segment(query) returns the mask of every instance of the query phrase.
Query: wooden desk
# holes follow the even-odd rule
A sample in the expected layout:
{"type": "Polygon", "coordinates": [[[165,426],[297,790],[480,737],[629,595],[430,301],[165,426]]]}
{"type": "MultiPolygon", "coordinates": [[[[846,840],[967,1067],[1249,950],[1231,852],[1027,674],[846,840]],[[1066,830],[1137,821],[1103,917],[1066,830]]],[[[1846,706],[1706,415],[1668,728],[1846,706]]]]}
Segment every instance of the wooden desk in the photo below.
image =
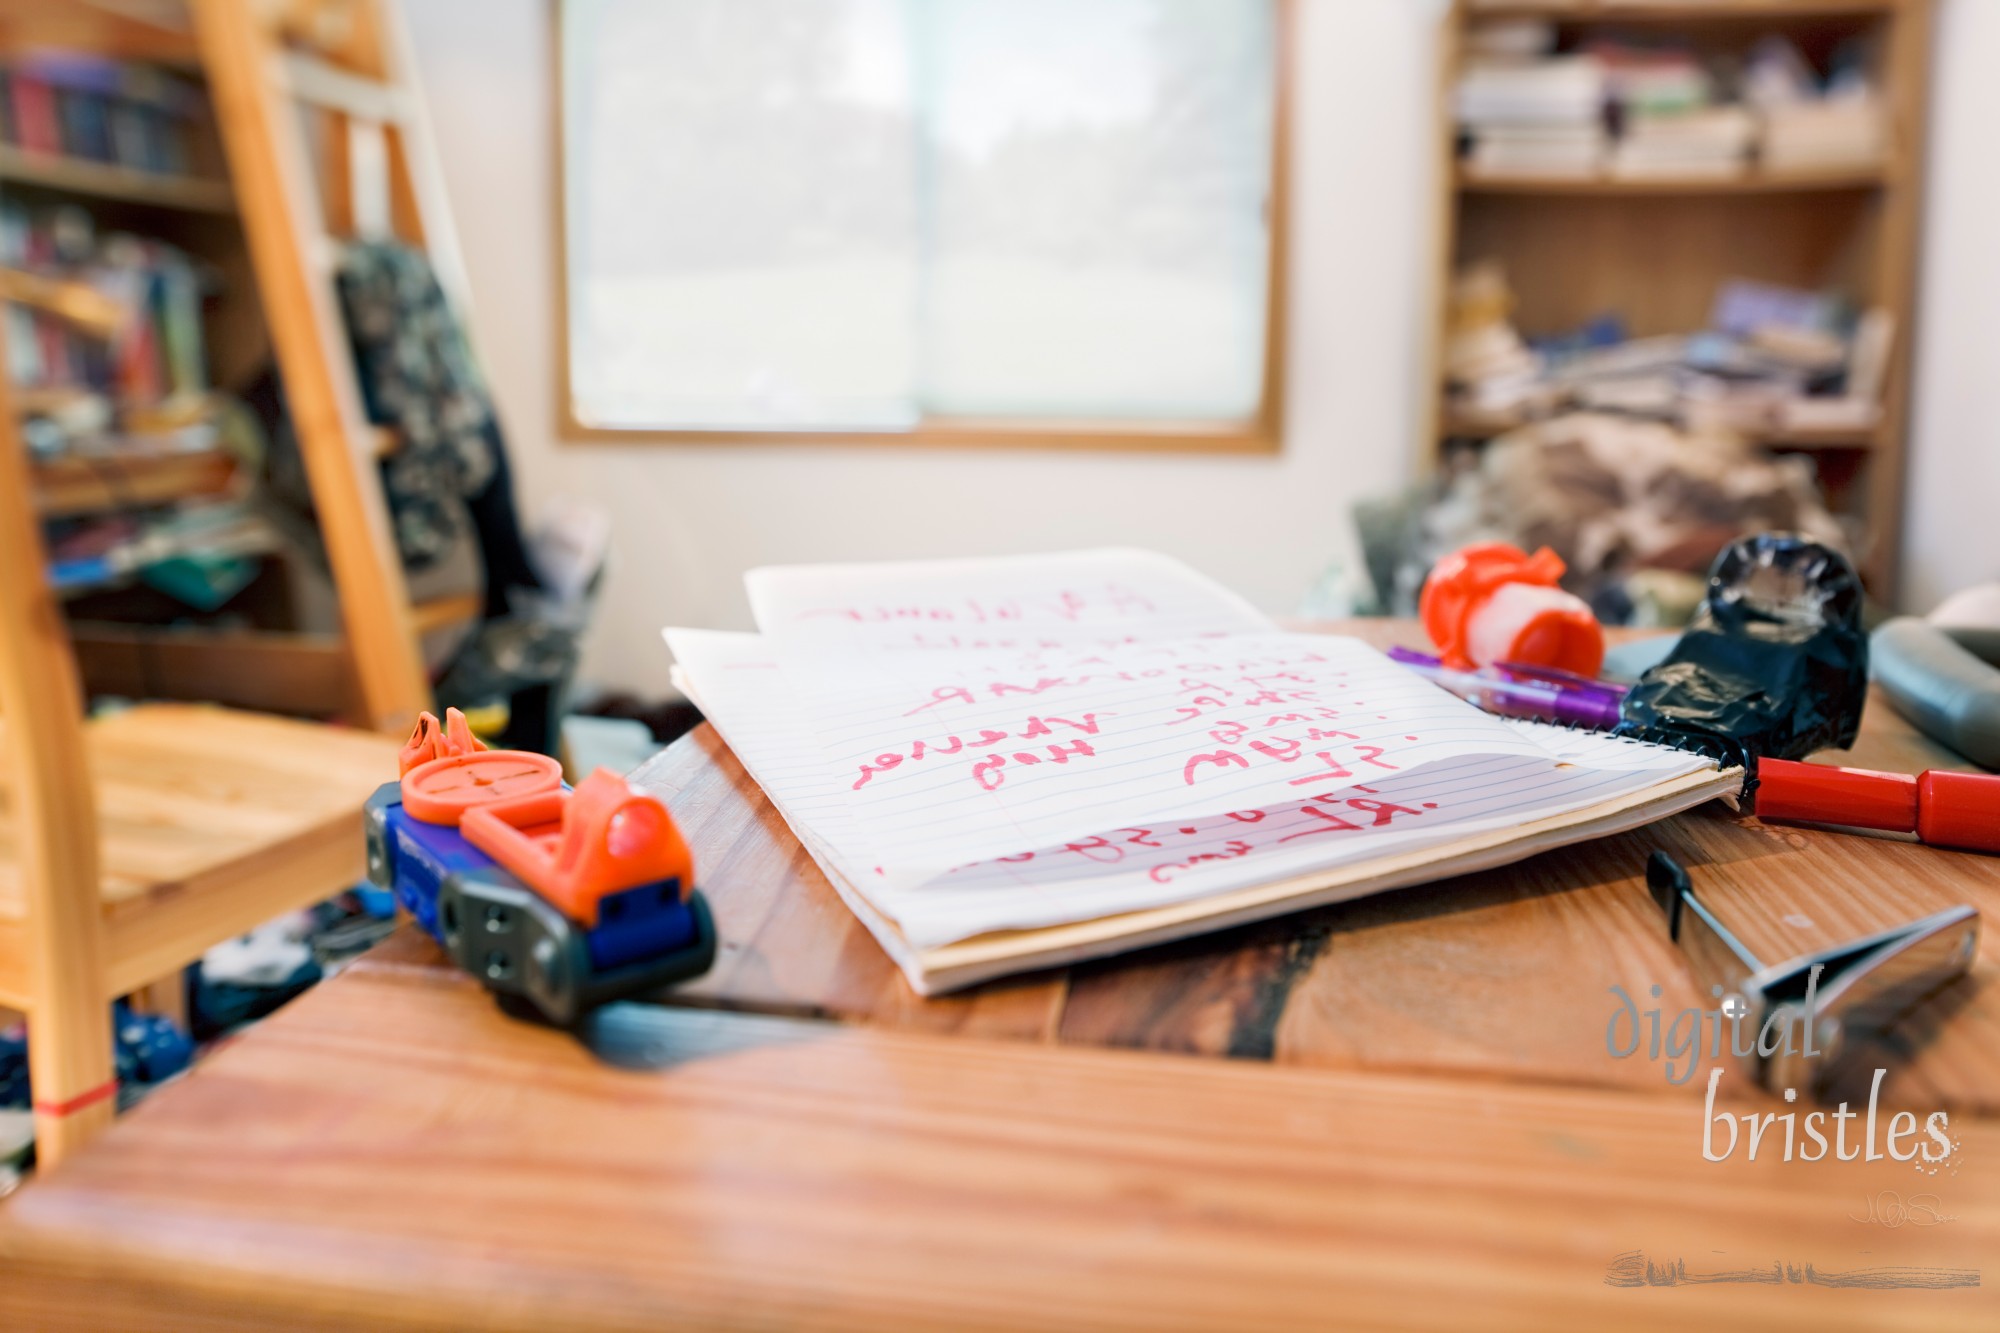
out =
{"type": "MultiPolygon", "coordinates": [[[[1642,882],[1645,859],[1656,846],[1673,852],[1729,924],[1764,959],[1783,959],[1969,901],[2000,922],[2000,859],[1926,848],[1913,842],[1763,825],[1718,803],[1627,835],[1594,841],[1509,866],[929,1001],[918,997],[831,888],[721,739],[704,726],[634,776],[669,802],[703,865],[723,940],[716,968],[679,997],[730,1008],[857,1021],[905,1030],[1254,1058],[1322,1067],[1423,1071],[1659,1090],[1658,1067],[1605,1057],[1603,1036],[1612,985],[1665,987],[1660,1004],[1674,1011],[1714,1001],[1693,982],[1642,882]]],[[[1886,1090],[1914,1101],[2000,1111],[2000,934],[1989,931],[1971,981],[1942,994],[1901,1029],[1886,1090]]],[[[1898,771],[1969,765],[1922,736],[1878,697],[1870,702],[1856,749],[1822,755],[1825,761],[1898,771]]],[[[1426,643],[1415,624],[1373,621],[1336,627],[1384,645],[1426,643]]]]}
{"type": "MultiPolygon", "coordinates": [[[[105,1326],[643,1328],[667,1326],[1669,1328],[1992,1328],[2000,1325],[1999,1268],[1974,1289],[1873,1290],[1821,1285],[1866,1269],[1990,1269],[2000,1251],[2000,1099],[1991,936],[1973,978],[1936,1000],[1883,1056],[1885,1108],[1950,1109],[1959,1170],[1933,1179],[1894,1162],[1703,1161],[1701,1076],[1672,1089],[1657,1063],[1605,1054],[1613,983],[1676,1010],[1697,998],[1636,877],[1651,845],[1675,848],[1753,944],[1796,947],[1966,899],[1993,908],[2000,862],[1699,811],[1650,830],[1488,873],[929,1003],[911,996],[712,734],[678,743],[644,775],[672,798],[716,904],[725,947],[715,973],[673,1007],[616,1006],[576,1038],[509,1020],[417,934],[405,932],[130,1115],[88,1152],[0,1209],[0,1328],[92,1319],[105,1326]],[[1892,1228],[1859,1221],[1880,1191],[1937,1195],[1950,1223],[1892,1228]],[[1623,1287],[1633,1256],[1689,1274],[1689,1285],[1623,1287]],[[1774,1281],[1695,1283],[1733,1269],[1774,1281]]],[[[1906,768],[1937,762],[1891,713],[1875,708],[1855,761],[1906,768]]],[[[1788,1109],[1746,1097],[1734,1070],[1735,1113],[1788,1109]]]]}

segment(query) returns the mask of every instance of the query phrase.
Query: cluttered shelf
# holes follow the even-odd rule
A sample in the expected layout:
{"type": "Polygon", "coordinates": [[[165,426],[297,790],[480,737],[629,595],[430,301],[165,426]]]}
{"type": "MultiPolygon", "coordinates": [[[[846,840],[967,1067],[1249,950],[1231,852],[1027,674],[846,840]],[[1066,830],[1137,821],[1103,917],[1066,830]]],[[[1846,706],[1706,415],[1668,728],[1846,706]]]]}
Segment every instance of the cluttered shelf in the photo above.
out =
{"type": "Polygon", "coordinates": [[[1531,184],[1540,192],[1636,193],[1686,192],[1755,194],[1805,190],[1870,188],[1897,183],[1904,144],[1893,132],[1887,84],[1864,36],[1851,34],[1830,49],[1767,32],[1745,50],[1741,38],[1719,51],[1681,34],[1673,40],[1566,31],[1549,17],[1480,21],[1464,33],[1464,59],[1451,70],[1461,189],[1497,182],[1514,191],[1531,184]]]}
{"type": "Polygon", "coordinates": [[[1467,13],[1480,18],[1511,19],[1546,19],[1569,22],[1593,21],[1678,23],[1736,19],[1768,22],[1887,14],[1904,7],[1906,0],[1489,0],[1469,0],[1467,13]]]}
{"type": "Polygon", "coordinates": [[[254,514],[224,502],[187,502],[170,511],[142,515],[123,514],[75,524],[69,531],[58,531],[50,542],[49,579],[60,597],[69,598],[143,582],[175,596],[195,609],[214,609],[247,584],[256,571],[255,558],[279,551],[281,541],[273,528],[254,514]]]}
{"type": "Polygon", "coordinates": [[[234,195],[227,181],[144,171],[81,159],[25,150],[11,145],[0,145],[0,180],[108,200],[210,214],[230,215],[236,212],[234,195]]]}
{"type": "Polygon", "coordinates": [[[1598,171],[1577,175],[1544,175],[1525,172],[1478,171],[1460,168],[1456,180],[1457,188],[1466,193],[1536,195],[1646,195],[1749,194],[1877,189],[1894,183],[1894,173],[1884,165],[1859,165],[1817,170],[1738,170],[1726,175],[1696,173],[1624,176],[1598,171]]]}
{"type": "MultiPolygon", "coordinates": [[[[1879,427],[1871,425],[1838,426],[1776,425],[1763,428],[1735,428],[1748,442],[1769,448],[1809,450],[1869,450],[1877,447],[1880,439],[1879,427]]],[[[1483,412],[1446,403],[1440,411],[1439,436],[1446,439],[1488,439],[1533,424],[1540,418],[1521,412],[1483,412]]]]}
{"type": "Polygon", "coordinates": [[[0,268],[0,299],[39,309],[102,337],[112,337],[124,317],[124,310],[119,304],[88,284],[12,268],[0,268]]]}
{"type": "Polygon", "coordinates": [[[66,3],[52,3],[48,0],[0,0],[0,28],[11,51],[85,48],[100,56],[186,70],[199,68],[200,53],[189,4],[182,0],[70,0],[66,3]]]}
{"type": "Polygon", "coordinates": [[[74,452],[38,462],[34,470],[36,509],[46,518],[70,517],[114,508],[161,505],[217,493],[226,487],[236,472],[235,459],[219,448],[185,449],[134,448],[102,453],[74,452]]]}

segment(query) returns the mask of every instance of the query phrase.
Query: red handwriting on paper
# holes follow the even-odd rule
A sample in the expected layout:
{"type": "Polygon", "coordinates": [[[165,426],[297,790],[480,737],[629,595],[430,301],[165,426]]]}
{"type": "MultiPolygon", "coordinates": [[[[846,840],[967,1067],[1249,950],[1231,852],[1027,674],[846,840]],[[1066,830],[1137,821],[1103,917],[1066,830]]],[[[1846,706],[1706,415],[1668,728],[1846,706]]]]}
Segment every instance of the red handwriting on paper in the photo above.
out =
{"type": "MultiPolygon", "coordinates": [[[[1098,713],[1083,713],[1077,718],[1031,715],[1017,732],[985,728],[969,740],[956,734],[939,741],[918,739],[901,750],[885,752],[859,765],[859,775],[850,788],[858,791],[878,775],[897,769],[907,761],[916,762],[933,755],[949,756],[996,746],[1011,739],[1033,740],[1056,734],[1055,728],[1060,727],[1092,736],[1099,732],[1098,713]]],[[[973,775],[987,791],[1001,784],[999,779],[988,782],[987,777],[1005,766],[1006,758],[998,754],[990,754],[974,765],[973,775]]],[[[1077,754],[1092,756],[1095,752],[1086,741],[1074,740],[1067,745],[1051,744],[1046,747],[1049,762],[1063,763],[1077,754]]],[[[1042,757],[1030,751],[1019,752],[1012,757],[1019,764],[1043,763],[1042,757]]]]}
{"type": "MultiPolygon", "coordinates": [[[[1193,786],[1206,769],[1252,768],[1252,753],[1261,760],[1290,765],[1309,758],[1318,762],[1301,776],[1289,779],[1288,786],[1316,785],[1329,778],[1348,779],[1356,775],[1348,763],[1393,771],[1401,767],[1381,757],[1386,753],[1384,747],[1360,743],[1352,744],[1349,762],[1343,762],[1332,748],[1308,751],[1304,742],[1283,736],[1272,736],[1248,742],[1249,754],[1227,746],[1218,750],[1194,754],[1185,760],[1183,768],[1184,784],[1193,786]]],[[[1322,731],[1315,728],[1308,733],[1307,740],[1316,742],[1335,737],[1356,740],[1351,733],[1322,731]]]]}
{"type": "MultiPolygon", "coordinates": [[[[1315,826],[1278,838],[1281,843],[1332,832],[1352,832],[1386,825],[1398,814],[1416,816],[1423,812],[1419,808],[1366,798],[1349,798],[1344,803],[1348,808],[1374,816],[1369,823],[1364,825],[1316,805],[1304,805],[1299,813],[1315,820],[1315,826]]],[[[1436,809],[1436,803],[1426,802],[1421,809],[1436,809]]]]}
{"type": "Polygon", "coordinates": [[[1100,864],[1111,864],[1122,860],[1126,854],[1125,847],[1099,834],[1090,838],[1071,842],[1064,845],[1062,852],[1075,854],[1100,864]]]}
{"type": "Polygon", "coordinates": [[[1153,600],[1123,585],[1107,582],[1099,593],[1088,593],[1067,589],[1061,591],[1045,609],[1055,616],[1075,623],[1090,615],[1101,615],[1107,612],[1114,617],[1154,615],[1159,611],[1153,600]]]}
{"type": "Polygon", "coordinates": [[[1153,668],[1136,671],[1116,671],[1063,676],[1042,676],[1029,680],[983,682],[978,684],[941,686],[934,689],[929,700],[905,712],[903,716],[912,716],[946,704],[976,705],[984,699],[1002,700],[1015,695],[1038,695],[1048,691],[1071,689],[1091,684],[1112,681],[1131,682],[1161,677],[1166,674],[1164,669],[1153,668]]]}
{"type": "Polygon", "coordinates": [[[1203,865],[1237,859],[1259,850],[1274,849],[1285,843],[1328,834],[1363,833],[1393,825],[1400,826],[1440,807],[1437,802],[1405,797],[1404,803],[1380,798],[1376,788],[1357,784],[1338,791],[1323,793],[1302,804],[1228,812],[1195,824],[1155,828],[1131,826],[1102,835],[1077,839],[1051,851],[1021,854],[957,867],[952,873],[977,872],[982,866],[1017,865],[1058,856],[1074,856],[1101,866],[1123,865],[1163,883],[1203,865]]]}
{"type": "Polygon", "coordinates": [[[1195,854],[1181,861],[1154,866],[1149,870],[1148,875],[1154,882],[1163,884],[1171,881],[1176,874],[1193,869],[1201,864],[1232,860],[1250,854],[1255,848],[1250,842],[1239,840],[1231,840],[1215,851],[1195,854]]]}
{"type": "Polygon", "coordinates": [[[1189,758],[1184,765],[1183,776],[1185,785],[1194,785],[1201,767],[1208,765],[1225,769],[1229,767],[1248,768],[1250,763],[1247,757],[1237,751],[1225,749],[1204,754],[1198,754],[1189,758]]]}
{"type": "Polygon", "coordinates": [[[830,618],[858,623],[877,624],[907,622],[937,622],[979,624],[1020,621],[1025,614],[1019,603],[1011,599],[990,602],[968,597],[962,602],[950,604],[911,604],[821,608],[800,612],[800,619],[830,618]]]}
{"type": "Polygon", "coordinates": [[[1124,585],[1108,583],[1097,590],[1060,589],[1048,598],[1002,598],[989,600],[974,597],[943,603],[879,604],[815,608],[800,612],[799,619],[834,619],[863,624],[884,624],[910,622],[979,624],[1013,622],[1044,618],[1076,623],[1088,617],[1112,619],[1158,614],[1156,603],[1124,585]]]}
{"type": "MultiPolygon", "coordinates": [[[[1034,766],[1044,761],[1041,756],[1032,751],[1019,751],[1010,756],[991,754],[973,766],[973,776],[982,788],[989,791],[996,789],[1005,782],[1003,770],[1010,761],[1017,766],[1034,766]]],[[[1052,744],[1046,747],[1048,761],[1058,764],[1066,764],[1070,758],[1079,756],[1094,757],[1095,751],[1087,741],[1076,740],[1064,745],[1052,744]]]]}

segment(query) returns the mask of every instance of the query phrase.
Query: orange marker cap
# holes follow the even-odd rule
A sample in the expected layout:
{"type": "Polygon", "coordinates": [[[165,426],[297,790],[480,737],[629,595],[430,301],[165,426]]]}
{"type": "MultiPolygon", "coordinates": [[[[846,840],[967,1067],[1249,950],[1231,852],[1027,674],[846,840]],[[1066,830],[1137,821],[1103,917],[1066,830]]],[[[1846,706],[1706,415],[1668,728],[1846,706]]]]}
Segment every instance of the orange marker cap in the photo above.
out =
{"type": "Polygon", "coordinates": [[[1551,667],[1594,677],[1603,664],[1603,631],[1585,604],[1558,589],[1566,564],[1546,545],[1531,556],[1511,544],[1495,542],[1467,545],[1440,560],[1427,578],[1420,600],[1420,616],[1446,667],[1467,671],[1499,660],[1551,667]],[[1509,585],[1552,591],[1527,598],[1502,594],[1509,585]],[[1493,607],[1497,596],[1502,606],[1481,622],[1482,613],[1493,607]],[[1474,638],[1480,639],[1480,651],[1474,652],[1474,638]]]}

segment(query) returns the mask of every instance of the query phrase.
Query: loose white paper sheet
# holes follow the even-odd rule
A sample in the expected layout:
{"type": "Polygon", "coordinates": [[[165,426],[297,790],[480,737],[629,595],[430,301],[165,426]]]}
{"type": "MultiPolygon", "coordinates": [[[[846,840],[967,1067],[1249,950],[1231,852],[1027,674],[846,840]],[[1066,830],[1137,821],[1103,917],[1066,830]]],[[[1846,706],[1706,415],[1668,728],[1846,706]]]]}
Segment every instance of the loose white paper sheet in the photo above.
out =
{"type": "Polygon", "coordinates": [[[1269,631],[1273,624],[1239,596],[1178,562],[1148,550],[1107,550],[1004,558],[764,568],[750,571],[744,579],[759,630],[781,644],[801,643],[854,657],[909,655],[941,650],[1016,651],[1070,645],[1112,646],[1135,641],[1269,631]]]}

